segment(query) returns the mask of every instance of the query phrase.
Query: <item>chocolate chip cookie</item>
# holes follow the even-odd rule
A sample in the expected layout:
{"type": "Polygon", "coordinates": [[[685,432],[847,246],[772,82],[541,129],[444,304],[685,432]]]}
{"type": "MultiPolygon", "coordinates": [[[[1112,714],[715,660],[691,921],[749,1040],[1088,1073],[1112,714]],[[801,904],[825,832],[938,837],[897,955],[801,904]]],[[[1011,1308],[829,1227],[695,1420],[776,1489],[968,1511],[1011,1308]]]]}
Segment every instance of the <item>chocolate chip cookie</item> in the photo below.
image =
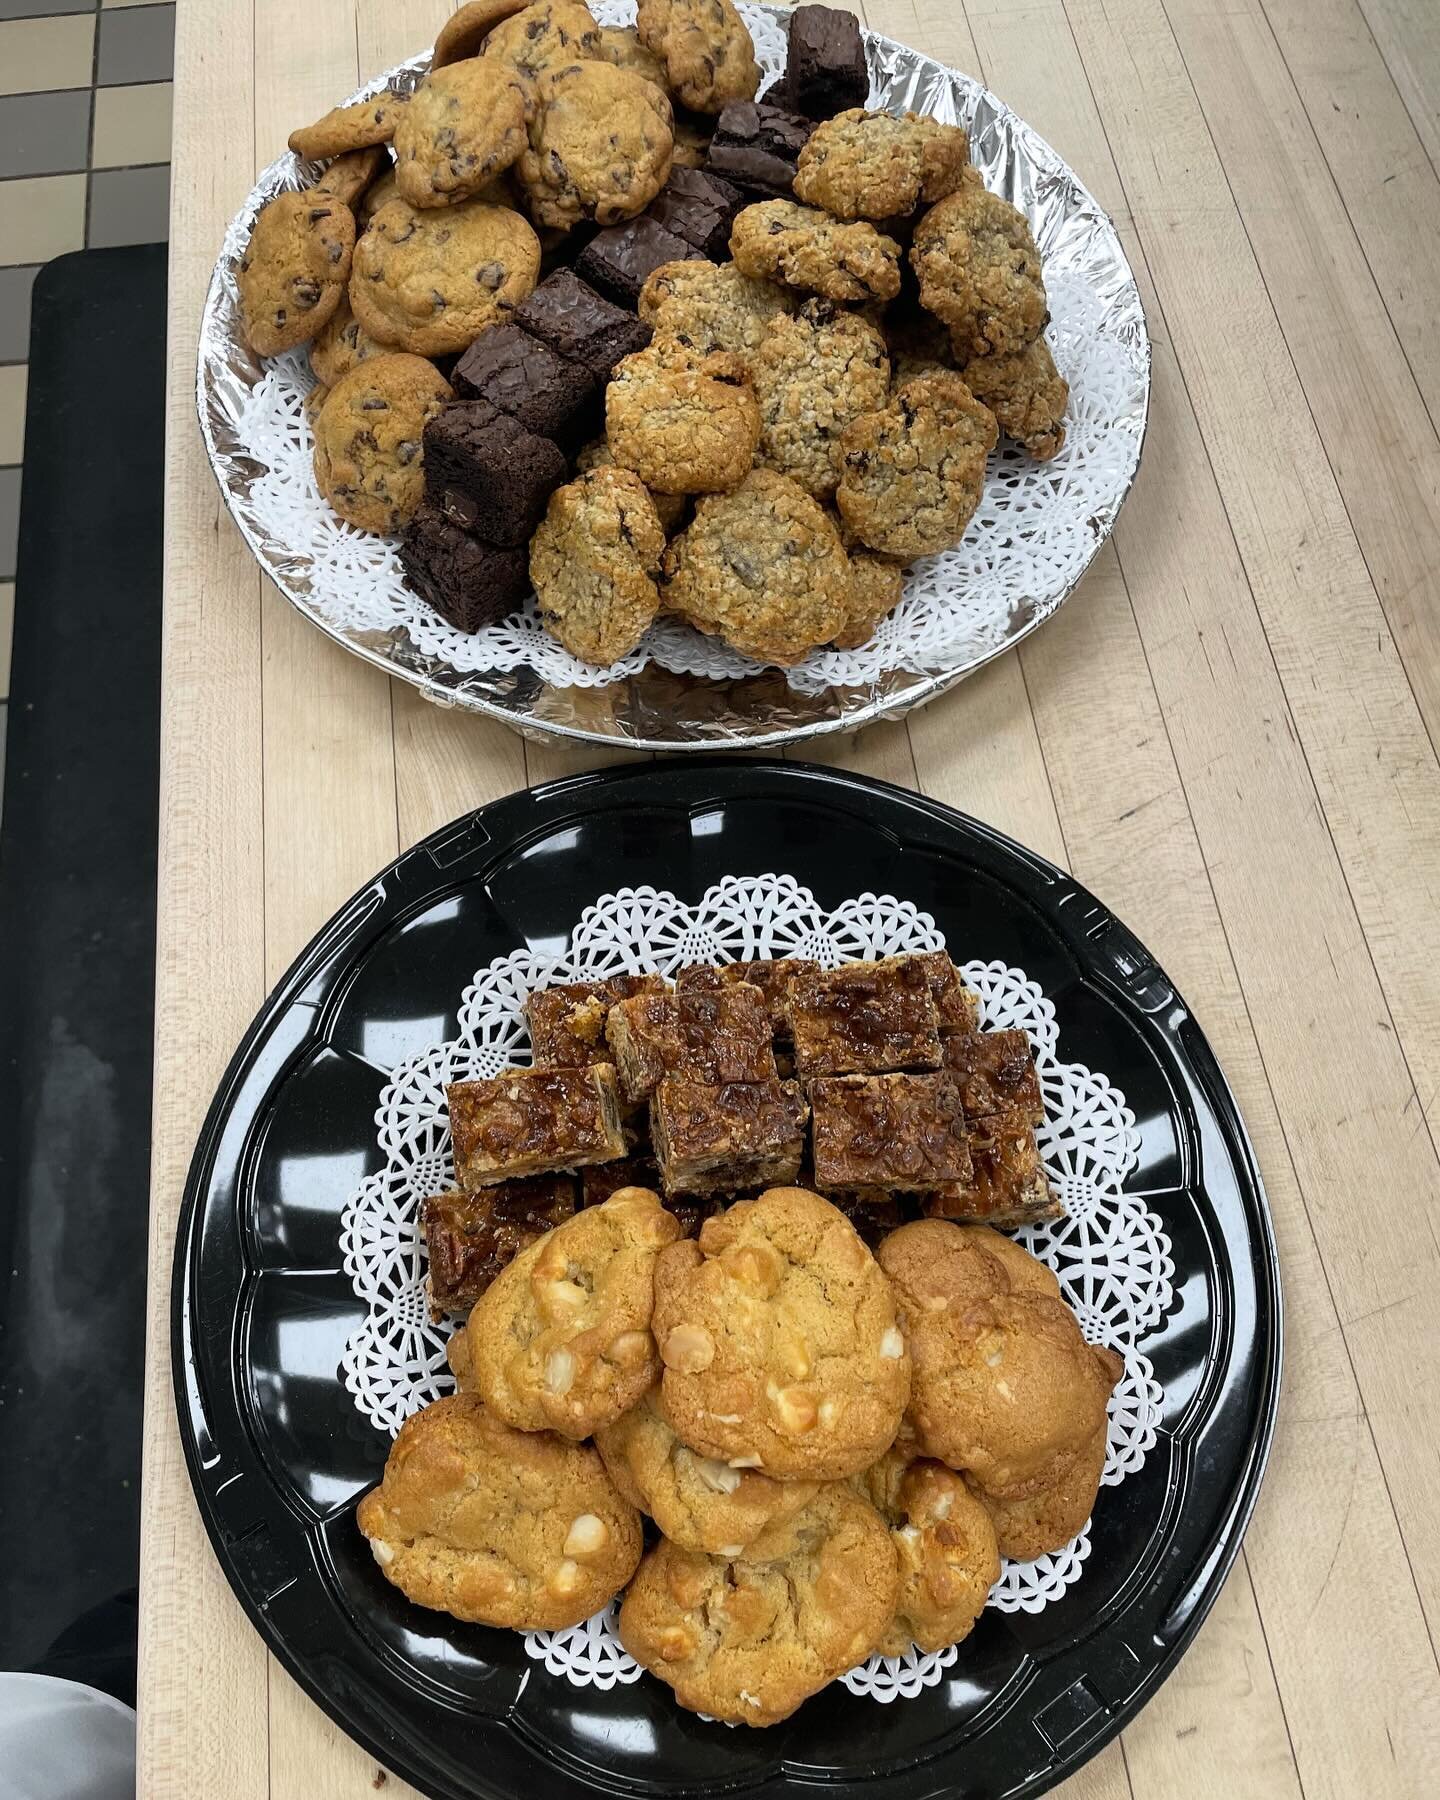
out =
{"type": "Polygon", "coordinates": [[[288,148],[305,159],[328,159],[353,150],[389,142],[407,105],[405,97],[386,90],[369,99],[334,108],[313,124],[293,131],[288,138],[288,148]]]}
{"type": "Polygon", "coordinates": [[[763,1563],[686,1551],[664,1540],[646,1556],[626,1594],[617,1625],[622,1644],[637,1661],[672,1688],[680,1705],[728,1722],[765,1727],[786,1718],[810,1695],[869,1656],[893,1620],[898,1586],[896,1559],[888,1531],[873,1507],[842,1483],[831,1483],[788,1527],[792,1548],[781,1560],[763,1563]]]}
{"type": "Polygon", "coordinates": [[[996,1531],[986,1507],[968,1490],[964,1478],[934,1460],[908,1461],[903,1452],[891,1452],[852,1483],[876,1508],[889,1527],[898,1563],[899,1588],[892,1626],[878,1648],[881,1655],[901,1656],[913,1645],[926,1652],[936,1652],[969,1636],[1001,1571],[996,1531]]]}
{"type": "Polygon", "coordinates": [[[537,85],[538,108],[529,130],[529,144],[518,162],[518,175],[533,217],[543,225],[565,228],[589,218],[606,227],[636,216],[655,198],[669,173],[673,140],[670,102],[654,84],[631,72],[602,61],[581,61],[542,73],[537,85]]]}
{"type": "Polygon", "coordinates": [[[600,42],[596,53],[599,59],[638,75],[650,81],[668,95],[668,78],[663,62],[640,42],[638,34],[634,27],[605,27],[600,28],[600,42]]]}
{"type": "Polygon", "coordinates": [[[431,62],[432,71],[478,55],[487,36],[498,24],[525,9],[528,0],[471,0],[456,11],[441,29],[434,44],[431,62]]]}
{"type": "Polygon", "coordinates": [[[883,406],[888,398],[890,370],[884,337],[871,323],[825,299],[808,300],[797,315],[772,318],[749,366],[762,421],[757,461],[795,479],[817,500],[831,496],[839,480],[840,437],[857,417],[883,406]]]}
{"type": "Polygon", "coordinates": [[[784,200],[770,200],[748,207],[738,214],[731,234],[731,252],[737,266],[747,275],[781,281],[795,288],[844,302],[889,301],[900,289],[900,245],[867,222],[841,223],[822,211],[784,200]]]}
{"type": "Polygon", "coordinates": [[[718,114],[729,101],[753,99],[761,76],[750,34],[730,0],[639,0],[636,24],[639,40],[663,62],[670,89],[681,104],[699,113],[718,114]]]}
{"type": "Polygon", "coordinates": [[[1059,373],[1044,338],[1038,338],[1021,353],[974,358],[965,365],[962,376],[977,398],[993,412],[1002,434],[1020,443],[1035,460],[1048,461],[1058,453],[1065,441],[1064,415],[1069,396],[1069,385],[1059,373]]]}
{"type": "Polygon", "coordinates": [[[663,1251],[656,1263],[653,1329],[665,1367],[659,1405],[669,1425],[688,1447],[737,1469],[755,1468],[780,1479],[838,1480],[869,1466],[893,1441],[909,1395],[910,1361],[888,1281],[848,1220],[830,1203],[803,1189],[771,1188],[754,1201],[738,1203],[702,1226],[698,1241],[685,1240],[663,1251]]]}
{"type": "Polygon", "coordinates": [[[319,382],[331,387],[362,362],[372,357],[392,353],[392,347],[380,343],[362,328],[352,313],[347,294],[310,344],[310,362],[319,382]]]}
{"type": "Polygon", "coordinates": [[[1026,217],[1003,199],[980,186],[965,184],[927,211],[917,224],[910,259],[919,282],[921,303],[951,327],[957,353],[963,358],[1018,354],[1037,338],[1049,318],[1040,259],[1026,217]]]}
{"type": "Polygon", "coordinates": [[[758,347],[771,320],[794,309],[794,299],[781,287],[743,275],[734,264],[697,259],[665,263],[652,272],[641,289],[637,308],[640,318],[660,333],[677,339],[702,355],[716,350],[747,356],[758,347]]]}
{"type": "Polygon", "coordinates": [[[474,1394],[460,1393],[439,1400],[411,1417],[401,1429],[387,1460],[383,1481],[360,1501],[356,1519],[384,1576],[416,1603],[467,1621],[519,1630],[560,1629],[579,1623],[607,1604],[629,1580],[642,1554],[641,1524],[635,1509],[616,1492],[596,1451],[543,1433],[518,1433],[493,1416],[474,1394]]]}
{"type": "Polygon", "coordinates": [[[452,395],[449,385],[430,362],[413,355],[386,354],[361,362],[332,387],[315,424],[314,466],[317,484],[330,505],[343,519],[362,530],[385,534],[397,532],[415,512],[423,495],[423,427],[452,395]]]}
{"type": "Polygon", "coordinates": [[[518,212],[475,199],[444,209],[417,210],[399,198],[379,208],[357,244],[351,274],[350,301],[357,320],[374,337],[420,355],[441,355],[461,351],[488,326],[504,319],[533,291],[542,257],[534,230],[518,212]]]}
{"type": "Polygon", "coordinates": [[[968,137],[962,128],[911,112],[899,116],[857,108],[843,112],[817,126],[800,154],[794,184],[796,198],[844,220],[884,220],[911,213],[922,202],[938,202],[961,184],[968,164],[968,137]]]}
{"type": "Polygon", "coordinates": [[[311,192],[329,194],[354,211],[363,196],[390,162],[383,146],[371,146],[338,156],[327,165],[311,192]]]}
{"type": "Polygon", "coordinates": [[[598,55],[599,25],[580,0],[537,0],[493,28],[484,40],[481,55],[503,61],[532,80],[549,70],[598,55]]]}
{"type": "Polygon", "coordinates": [[[880,622],[891,613],[903,597],[903,570],[900,564],[858,549],[850,554],[850,588],[844,624],[831,641],[835,648],[845,650],[858,648],[869,642],[880,622]]]}
{"type": "Polygon", "coordinates": [[[760,431],[759,412],[741,360],[721,351],[702,357],[673,339],[659,337],[645,350],[624,358],[617,366],[605,394],[607,440],[616,464],[635,473],[649,489],[670,494],[717,493],[738,486],[751,467],[760,431]]]}
{"type": "Polygon", "coordinates": [[[835,527],[819,505],[794,480],[767,469],[756,469],[731,493],[701,499],[693,522],[669,544],[662,562],[664,608],[761,663],[790,666],[843,629],[849,604],[850,569],[835,527]]]}
{"type": "Polygon", "coordinates": [[[259,214],[236,275],[245,339],[258,356],[271,357],[313,339],[339,306],[351,268],[356,226],[350,209],[327,194],[285,192],[270,201],[259,214]]]}
{"type": "Polygon", "coordinates": [[[585,662],[608,667],[633,651],[660,609],[656,580],[666,536],[644,484],[629,471],[611,467],[594,470],[561,487],[551,496],[545,518],[530,543],[530,573],[543,625],[565,648],[585,662]]]}
{"type": "Polygon", "coordinates": [[[517,160],[527,144],[527,125],[534,94],[528,82],[501,61],[473,57],[427,76],[416,90],[395,132],[396,180],[400,196],[414,207],[434,209],[474,195],[517,160]]]}
{"type": "Polygon", "coordinates": [[[993,415],[975,399],[959,375],[939,371],[903,382],[886,405],[853,421],[841,439],[841,475],[835,498],[842,517],[861,542],[884,555],[903,560],[933,554],[959,541],[983,494],[987,459],[999,436],[993,415]]]}

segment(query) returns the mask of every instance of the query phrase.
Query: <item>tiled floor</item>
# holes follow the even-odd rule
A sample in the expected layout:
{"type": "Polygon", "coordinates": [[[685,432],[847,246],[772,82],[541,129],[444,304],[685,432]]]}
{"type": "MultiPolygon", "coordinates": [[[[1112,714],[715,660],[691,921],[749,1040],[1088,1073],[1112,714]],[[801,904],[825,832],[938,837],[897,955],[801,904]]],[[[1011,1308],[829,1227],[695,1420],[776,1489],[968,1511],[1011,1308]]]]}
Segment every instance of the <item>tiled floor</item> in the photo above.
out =
{"type": "Polygon", "coordinates": [[[8,696],[31,291],[39,267],[52,258],[80,248],[161,241],[167,237],[174,4],[150,0],[0,0],[0,777],[3,773],[5,705],[8,696]]]}

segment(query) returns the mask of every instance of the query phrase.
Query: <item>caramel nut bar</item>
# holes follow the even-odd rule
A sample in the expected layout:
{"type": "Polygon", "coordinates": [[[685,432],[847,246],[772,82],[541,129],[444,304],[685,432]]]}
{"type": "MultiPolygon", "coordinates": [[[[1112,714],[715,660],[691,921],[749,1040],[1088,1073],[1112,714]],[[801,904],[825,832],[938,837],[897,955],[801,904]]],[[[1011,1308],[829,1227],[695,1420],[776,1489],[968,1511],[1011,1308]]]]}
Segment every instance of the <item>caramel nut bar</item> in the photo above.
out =
{"type": "Polygon", "coordinates": [[[694,965],[679,972],[676,979],[677,989],[704,988],[713,989],[740,983],[758,988],[765,997],[770,1013],[772,1027],[777,1043],[788,1047],[790,1042],[789,1027],[784,1015],[784,1000],[792,981],[801,976],[819,973],[819,965],[810,960],[795,958],[745,960],[723,965],[694,965]]]}
{"type": "Polygon", "coordinates": [[[533,1066],[552,1068],[575,1068],[612,1061],[605,1034],[606,1017],[611,1006],[634,995],[667,992],[667,983],[660,975],[630,975],[618,974],[593,982],[571,983],[532,992],[525,1005],[532,1043],[533,1066]]]}
{"type": "Polygon", "coordinates": [[[607,1017],[606,1034],[626,1101],[633,1104],[647,1100],[664,1075],[677,1075],[712,1085],[772,1081],[776,1074],[768,1010],[763,995],[754,987],[738,984],[713,992],[693,989],[672,994],[642,994],[615,1004],[607,1017]]]}
{"type": "Polygon", "coordinates": [[[805,1078],[837,1074],[939,1069],[942,1058],[938,1016],[932,989],[932,976],[921,956],[897,956],[872,962],[854,963],[793,980],[783,1003],[794,1044],[796,1073],[805,1078]]]}
{"type": "Polygon", "coordinates": [[[978,995],[966,987],[958,969],[946,951],[916,953],[913,959],[925,968],[930,983],[942,1037],[954,1032],[970,1034],[980,1031],[980,1003],[978,995]]]}
{"type": "Polygon", "coordinates": [[[971,1120],[1017,1111],[1036,1126],[1044,1121],[1044,1102],[1030,1042],[1024,1030],[1010,1029],[947,1037],[945,1044],[945,1066],[958,1077],[963,1109],[971,1120]]]}
{"type": "Polygon", "coordinates": [[[871,1190],[914,1193],[970,1183],[972,1168],[959,1082],[948,1073],[829,1077],[810,1083],[815,1179],[820,1190],[871,1190]]]}
{"type": "Polygon", "coordinates": [[[468,1192],[519,1176],[566,1170],[620,1158],[627,1151],[620,1119],[618,1090],[613,1066],[601,1064],[581,1069],[516,1068],[492,1078],[454,1083],[447,1090],[456,1176],[459,1186],[468,1192]]]}
{"type": "Polygon", "coordinates": [[[929,1215],[1007,1228],[1063,1216],[1063,1209],[1049,1185],[1030,1119],[1021,1111],[1012,1111],[970,1121],[968,1138],[974,1172],[969,1187],[939,1190],[926,1197],[924,1210],[929,1215]]]}
{"type": "Polygon", "coordinates": [[[505,1266],[526,1246],[576,1211],[576,1181],[571,1175],[543,1175],[502,1183],[473,1194],[453,1193],[428,1197],[420,1208],[420,1221],[428,1252],[428,1284],[430,1315],[436,1321],[451,1313],[467,1312],[505,1266]]]}
{"type": "Polygon", "coordinates": [[[803,1158],[808,1108],[797,1083],[774,1080],[749,1084],[707,1084],[669,1075],[659,1083],[651,1100],[651,1128],[665,1194],[733,1193],[771,1185],[789,1185],[795,1180],[803,1158]]]}

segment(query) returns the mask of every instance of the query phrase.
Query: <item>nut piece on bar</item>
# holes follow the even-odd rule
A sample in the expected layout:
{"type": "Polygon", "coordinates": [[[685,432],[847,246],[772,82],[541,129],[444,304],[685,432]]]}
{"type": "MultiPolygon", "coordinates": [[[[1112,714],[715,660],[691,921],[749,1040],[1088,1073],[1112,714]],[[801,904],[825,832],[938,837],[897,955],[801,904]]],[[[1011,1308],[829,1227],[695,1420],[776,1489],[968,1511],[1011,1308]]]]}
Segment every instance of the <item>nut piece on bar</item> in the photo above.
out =
{"type": "Polygon", "coordinates": [[[590,982],[571,983],[532,992],[524,1006],[532,1042],[532,1061],[536,1068],[576,1068],[613,1061],[605,1037],[606,1017],[611,1006],[638,994],[663,994],[668,985],[660,975],[621,975],[590,982]]]}
{"type": "Polygon", "coordinates": [[[447,1090],[456,1176],[459,1186],[467,1192],[520,1176],[571,1169],[624,1156],[626,1147],[620,1120],[619,1097],[613,1067],[603,1064],[580,1069],[516,1068],[492,1078],[454,1083],[447,1090]]]}
{"type": "Polygon", "coordinates": [[[797,1083],[774,1080],[759,1083],[711,1085],[671,1076],[660,1081],[651,1102],[652,1137],[666,1195],[729,1193],[794,1182],[801,1166],[808,1108],[797,1083]]]}
{"type": "Polygon", "coordinates": [[[815,1178],[820,1191],[848,1190],[914,1193],[970,1184],[972,1167],[958,1080],[947,1073],[930,1074],[851,1075],[818,1079],[810,1084],[815,1178]]]}
{"type": "Polygon", "coordinates": [[[924,966],[930,979],[932,995],[935,1001],[942,1036],[954,1032],[974,1033],[980,1030],[980,997],[965,986],[960,973],[946,951],[916,953],[915,960],[924,966]]]}
{"type": "Polygon", "coordinates": [[[671,994],[642,994],[615,1004],[608,1015],[606,1033],[625,1099],[630,1105],[645,1101],[665,1075],[678,1075],[710,1085],[769,1081],[776,1076],[768,1009],[763,995],[754,987],[736,983],[713,993],[694,988],[671,994]]]}
{"type": "Polygon", "coordinates": [[[925,1199],[927,1215],[1007,1228],[1063,1216],[1063,1208],[1049,1186],[1030,1119],[1022,1112],[1012,1111],[969,1122],[969,1144],[974,1172],[969,1187],[935,1191],[925,1199]]]}
{"type": "Polygon", "coordinates": [[[788,1047],[791,1041],[788,1022],[784,1013],[784,1001],[791,982],[801,975],[819,974],[819,964],[809,960],[796,958],[777,958],[740,961],[723,965],[693,965],[680,971],[676,978],[677,991],[690,989],[717,989],[739,983],[758,988],[765,997],[769,1009],[772,1029],[777,1043],[788,1047]]]}
{"type": "Polygon", "coordinates": [[[428,1252],[428,1287],[431,1318],[438,1321],[447,1314],[467,1312],[505,1266],[525,1247],[576,1211],[576,1181],[571,1175],[545,1175],[501,1183],[473,1194],[453,1193],[428,1197],[421,1206],[420,1221],[428,1252]]]}
{"type": "Polygon", "coordinates": [[[783,1006],[794,1042],[796,1073],[807,1078],[835,1074],[939,1069],[942,1058],[938,1016],[925,959],[911,955],[850,964],[792,981],[783,1006]]]}
{"type": "Polygon", "coordinates": [[[1030,1042],[1024,1030],[1010,1029],[947,1037],[944,1044],[945,1067],[957,1076],[964,1112],[971,1121],[1015,1110],[1036,1126],[1044,1121],[1044,1102],[1030,1042]]]}

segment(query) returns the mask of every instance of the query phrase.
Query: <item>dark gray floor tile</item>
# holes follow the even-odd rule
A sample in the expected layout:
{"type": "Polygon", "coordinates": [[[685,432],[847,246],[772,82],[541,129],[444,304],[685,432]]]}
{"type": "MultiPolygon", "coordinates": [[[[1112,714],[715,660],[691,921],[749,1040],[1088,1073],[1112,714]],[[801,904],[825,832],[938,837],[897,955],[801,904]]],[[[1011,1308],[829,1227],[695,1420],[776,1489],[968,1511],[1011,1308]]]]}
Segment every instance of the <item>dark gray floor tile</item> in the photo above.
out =
{"type": "Polygon", "coordinates": [[[18,267],[0,267],[0,364],[28,360],[29,346],[31,291],[39,265],[18,267]]]}
{"type": "Polygon", "coordinates": [[[145,83],[173,78],[175,11],[174,5],[151,5],[102,11],[99,21],[99,44],[97,64],[97,84],[103,86],[145,83]]]}
{"type": "Polygon", "coordinates": [[[78,12],[88,12],[96,10],[96,0],[0,0],[0,20],[53,16],[78,12]]]}
{"type": "Polygon", "coordinates": [[[17,548],[21,471],[19,467],[0,468],[0,580],[12,579],[15,573],[17,548]]]}
{"type": "Polygon", "coordinates": [[[87,89],[0,97],[0,177],[32,176],[83,170],[87,165],[91,96],[87,89]]]}
{"type": "Polygon", "coordinates": [[[95,247],[166,242],[168,237],[170,165],[160,165],[145,168],[93,171],[90,180],[88,247],[95,247]]]}

